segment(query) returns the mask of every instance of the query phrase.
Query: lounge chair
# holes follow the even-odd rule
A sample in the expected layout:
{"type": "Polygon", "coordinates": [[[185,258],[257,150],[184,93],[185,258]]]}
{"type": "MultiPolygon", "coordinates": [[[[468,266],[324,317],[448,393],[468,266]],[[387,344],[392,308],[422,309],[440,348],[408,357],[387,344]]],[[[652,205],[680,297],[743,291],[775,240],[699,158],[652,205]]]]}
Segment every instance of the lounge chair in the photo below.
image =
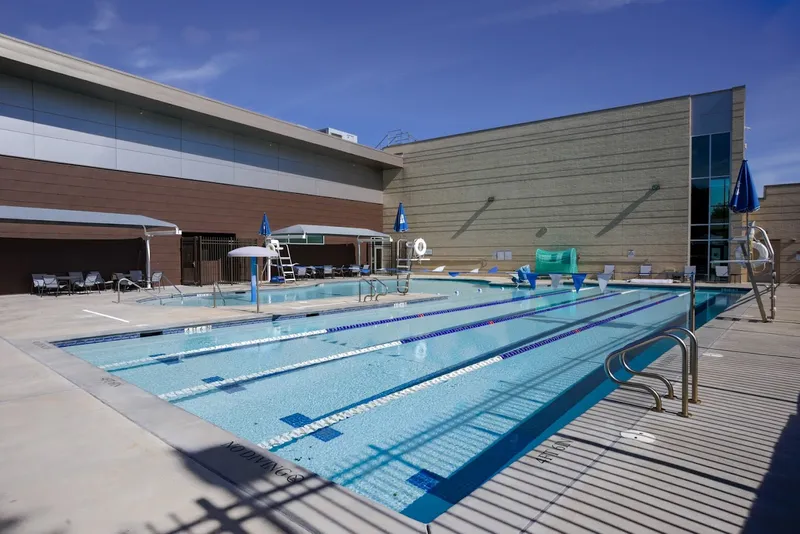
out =
{"type": "Polygon", "coordinates": [[[139,284],[144,281],[142,271],[138,270],[134,270],[130,271],[130,280],[135,283],[139,284]]]}
{"type": "Polygon", "coordinates": [[[612,279],[614,278],[615,270],[615,265],[610,265],[606,264],[608,265],[604,265],[604,269],[603,274],[610,274],[612,279]]]}
{"type": "Polygon", "coordinates": [[[360,274],[360,270],[359,266],[355,264],[351,264],[349,268],[349,272],[351,276],[357,276],[360,274]]]}
{"type": "Polygon", "coordinates": [[[82,272],[68,272],[69,280],[69,284],[70,288],[74,288],[77,282],[84,282],[84,276],[82,272]]]}
{"type": "Polygon", "coordinates": [[[685,279],[689,279],[690,277],[694,277],[696,282],[696,266],[685,266],[684,269],[683,274],[683,278],[685,279]]]}
{"type": "Polygon", "coordinates": [[[42,293],[54,293],[57,297],[62,289],[67,289],[68,287],[66,284],[59,282],[56,275],[43,274],[42,277],[43,286],[42,287],[42,293]]]}
{"type": "Polygon", "coordinates": [[[333,273],[333,266],[331,265],[326,265],[324,266],[323,267],[323,278],[329,277],[333,278],[334,274],[333,273]]]}
{"type": "Polygon", "coordinates": [[[32,274],[32,289],[31,294],[35,293],[41,296],[43,291],[44,286],[44,282],[43,280],[44,274],[32,274]]]}
{"type": "Polygon", "coordinates": [[[161,281],[163,277],[163,272],[159,272],[152,273],[150,284],[153,288],[157,287],[160,292],[161,289],[161,281]]]}
{"type": "Polygon", "coordinates": [[[728,281],[730,277],[729,272],[729,267],[726,265],[716,265],[715,268],[715,276],[717,280],[721,281],[723,280],[728,281]]]}
{"type": "Polygon", "coordinates": [[[371,273],[371,271],[369,265],[365,264],[361,267],[361,271],[360,271],[362,275],[370,275],[371,273]]]}
{"type": "Polygon", "coordinates": [[[92,288],[97,288],[99,292],[99,287],[97,281],[97,274],[93,273],[89,273],[84,280],[78,280],[72,283],[72,287],[75,289],[82,289],[87,292],[92,288]]]}
{"type": "Polygon", "coordinates": [[[296,266],[294,267],[295,271],[295,274],[296,278],[307,278],[308,276],[307,268],[303,266],[296,266]]]}
{"type": "Polygon", "coordinates": [[[639,271],[639,275],[638,273],[639,278],[651,278],[652,276],[652,265],[648,264],[644,264],[646,265],[641,265],[639,271]]]}
{"type": "Polygon", "coordinates": [[[99,290],[101,287],[102,289],[113,288],[114,282],[112,281],[105,281],[99,271],[91,271],[87,274],[92,274],[96,275],[96,284],[99,290]]]}

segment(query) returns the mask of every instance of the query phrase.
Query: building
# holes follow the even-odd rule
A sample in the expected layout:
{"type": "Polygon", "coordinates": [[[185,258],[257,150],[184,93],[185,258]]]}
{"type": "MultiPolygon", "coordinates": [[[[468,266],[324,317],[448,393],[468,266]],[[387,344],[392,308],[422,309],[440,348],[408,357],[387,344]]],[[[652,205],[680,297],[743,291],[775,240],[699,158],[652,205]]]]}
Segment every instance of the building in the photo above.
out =
{"type": "MultiPolygon", "coordinates": [[[[145,215],[179,225],[184,237],[255,238],[264,211],[275,229],[299,223],[381,228],[383,205],[383,170],[401,168],[403,158],[245,110],[0,35],[0,205],[69,209],[145,215]]],[[[1,270],[0,293],[28,291],[31,273],[94,269],[127,271],[143,264],[142,231],[58,225],[0,224],[1,270]]],[[[186,278],[196,260],[180,244],[180,237],[153,239],[151,264],[175,282],[186,278]]],[[[335,242],[305,250],[320,255],[321,247],[334,248],[335,242]]]]}
{"type": "Polygon", "coordinates": [[[395,204],[402,200],[413,232],[424,235],[438,263],[468,267],[500,261],[501,268],[510,269],[533,261],[536,249],[557,250],[575,246],[580,254],[579,269],[600,272],[605,264],[615,264],[617,272],[636,272],[642,263],[652,263],[655,274],[673,270],[681,272],[686,264],[696,265],[700,278],[712,271],[709,261],[728,258],[729,212],[725,207],[743,155],[745,88],[738,87],[722,91],[681,97],[443,137],[389,147],[387,151],[403,157],[403,165],[385,185],[384,229],[390,228],[395,204]]]}
{"type": "MultiPolygon", "coordinates": [[[[776,278],[782,283],[800,283],[800,182],[791,184],[769,185],[764,188],[764,197],[760,199],[761,207],[759,211],[751,215],[750,219],[767,230],[777,258],[776,265],[776,278]]],[[[762,273],[760,277],[764,277],[766,273],[762,273]]]]}
{"type": "MultiPolygon", "coordinates": [[[[391,232],[397,204],[403,201],[413,237],[424,237],[432,253],[430,266],[443,264],[455,270],[495,265],[509,270],[534,261],[535,250],[579,249],[579,269],[591,272],[613,263],[620,278],[649,262],[657,274],[681,273],[685,265],[696,265],[700,279],[713,274],[713,261],[731,257],[726,239],[735,232],[726,205],[744,150],[745,88],[741,87],[389,146],[382,152],[339,137],[337,129],[311,130],[39,47],[16,39],[0,36],[0,206],[22,206],[138,214],[174,223],[184,236],[152,240],[152,266],[176,282],[190,283],[218,279],[221,272],[225,248],[199,248],[198,243],[256,240],[262,213],[268,213],[273,229],[300,223],[360,227],[391,232]]],[[[27,291],[31,273],[93,269],[125,271],[143,262],[142,232],[109,228],[1,223],[0,293],[27,291]]],[[[796,186],[769,187],[759,219],[776,232],[784,253],[781,276],[797,268],[788,251],[796,250],[797,201],[784,201],[796,186]]],[[[304,247],[292,247],[300,263],[348,263],[355,258],[353,243],[307,235],[304,247]]],[[[371,258],[374,267],[389,267],[393,253],[375,246],[371,258]]]]}

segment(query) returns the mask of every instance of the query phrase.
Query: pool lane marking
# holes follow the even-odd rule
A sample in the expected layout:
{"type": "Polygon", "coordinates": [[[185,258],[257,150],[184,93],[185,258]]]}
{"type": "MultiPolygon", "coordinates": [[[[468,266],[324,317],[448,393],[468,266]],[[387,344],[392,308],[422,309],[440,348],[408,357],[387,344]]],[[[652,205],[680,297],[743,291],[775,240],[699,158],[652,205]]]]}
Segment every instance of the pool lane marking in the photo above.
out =
{"type": "Polygon", "coordinates": [[[391,323],[431,316],[442,315],[462,311],[512,303],[535,299],[573,292],[569,289],[565,289],[495,301],[485,303],[462,306],[455,308],[439,310],[423,313],[412,314],[399,317],[339,326],[311,331],[295,333],[230,343],[216,346],[193,349],[178,352],[99,365],[100,369],[125,368],[142,364],[149,364],[172,360],[179,360],[184,357],[191,356],[197,356],[229,351],[258,345],[267,344],[331,333],[339,332],[383,324],[391,323]]]}
{"type": "Polygon", "coordinates": [[[270,450],[342,421],[384,405],[390,402],[447,381],[540,347],[629,315],[639,312],[680,297],[676,294],[654,302],[628,310],[588,324],[503,353],[472,364],[375,399],[365,403],[333,414],[293,430],[258,443],[259,447],[270,450]]]}
{"type": "Polygon", "coordinates": [[[86,309],[84,309],[81,311],[88,313],[99,316],[126,323],[130,323],[130,321],[124,319],[94,311],[86,309]]]}
{"type": "Polygon", "coordinates": [[[588,297],[535,310],[507,315],[443,329],[425,334],[407,337],[399,340],[327,356],[243,375],[214,382],[206,383],[157,395],[162,399],[173,400],[213,390],[217,388],[257,380],[288,371],[320,364],[393,347],[485,326],[513,320],[608,298],[614,297],[620,293],[610,293],[592,297],[588,297]]]}

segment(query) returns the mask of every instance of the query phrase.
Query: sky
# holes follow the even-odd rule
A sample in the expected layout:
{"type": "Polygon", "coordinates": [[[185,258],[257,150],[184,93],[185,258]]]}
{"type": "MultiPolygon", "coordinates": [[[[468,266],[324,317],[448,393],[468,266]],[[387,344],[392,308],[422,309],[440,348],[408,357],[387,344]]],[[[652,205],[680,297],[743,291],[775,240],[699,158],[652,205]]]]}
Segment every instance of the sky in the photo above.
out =
{"type": "Polygon", "coordinates": [[[305,0],[227,0],[223,2],[199,2],[192,0],[26,0],[0,0],[0,32],[310,128],[334,127],[358,135],[360,144],[376,146],[389,130],[401,129],[421,139],[682,95],[746,85],[747,156],[757,184],[800,182],[800,18],[800,0],[467,0],[407,0],[400,2],[305,0]]]}

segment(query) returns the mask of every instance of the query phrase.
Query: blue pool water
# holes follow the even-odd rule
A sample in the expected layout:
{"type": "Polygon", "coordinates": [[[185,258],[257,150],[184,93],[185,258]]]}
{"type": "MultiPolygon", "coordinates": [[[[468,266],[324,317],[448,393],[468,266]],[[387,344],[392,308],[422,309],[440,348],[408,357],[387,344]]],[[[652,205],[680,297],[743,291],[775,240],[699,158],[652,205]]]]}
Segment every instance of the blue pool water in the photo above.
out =
{"type": "MultiPolygon", "coordinates": [[[[260,304],[283,303],[291,302],[300,303],[310,300],[335,297],[354,296],[358,295],[359,287],[359,281],[326,281],[321,280],[317,283],[309,286],[288,287],[284,286],[280,289],[260,289],[259,296],[260,304]]],[[[190,294],[183,298],[172,297],[168,298],[158,296],[141,300],[144,304],[172,306],[203,306],[210,307],[213,303],[213,295],[209,293],[190,294]]],[[[453,281],[420,280],[416,279],[411,282],[410,293],[429,293],[434,290],[443,291],[454,291],[465,287],[474,288],[473,284],[469,282],[453,281]]],[[[250,290],[245,291],[224,291],[222,295],[217,294],[216,306],[250,305],[250,290]]],[[[382,280],[389,292],[396,293],[397,283],[396,279],[386,278],[382,280]]],[[[368,291],[368,286],[362,282],[361,289],[365,295],[368,291]]]]}
{"type": "MultiPolygon", "coordinates": [[[[316,473],[416,519],[429,521],[551,433],[611,390],[600,369],[606,354],[669,324],[685,324],[690,301],[684,290],[617,287],[601,293],[599,288],[518,290],[464,282],[415,281],[422,291],[449,294],[446,300],[300,319],[257,323],[204,331],[79,344],[64,349],[168,401],[316,473]]],[[[738,300],[739,294],[699,291],[697,295],[698,326],[738,300]]],[[[667,347],[660,346],[637,357],[637,366],[646,365],[667,347]]]]}

